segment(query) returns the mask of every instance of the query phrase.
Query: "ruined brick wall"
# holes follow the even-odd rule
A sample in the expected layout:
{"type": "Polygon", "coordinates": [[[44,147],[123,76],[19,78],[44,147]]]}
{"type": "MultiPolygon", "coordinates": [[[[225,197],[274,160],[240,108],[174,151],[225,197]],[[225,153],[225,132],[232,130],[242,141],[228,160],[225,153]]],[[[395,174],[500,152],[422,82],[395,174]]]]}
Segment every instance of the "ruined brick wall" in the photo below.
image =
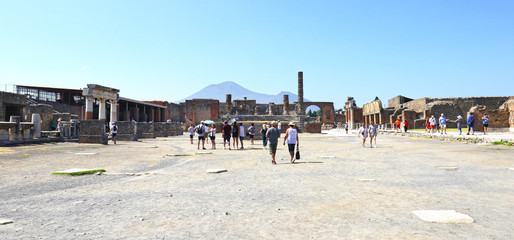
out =
{"type": "Polygon", "coordinates": [[[117,140],[122,141],[137,141],[138,139],[136,133],[136,123],[131,121],[118,121],[116,123],[118,127],[117,140]]]}
{"type": "Polygon", "coordinates": [[[137,131],[136,132],[138,139],[143,138],[155,138],[154,123],[150,123],[138,122],[136,123],[136,127],[137,131]]]}
{"type": "Polygon", "coordinates": [[[10,116],[20,116],[22,120],[27,121],[29,120],[24,118],[25,115],[29,115],[27,107],[27,103],[26,98],[24,95],[12,93],[4,92],[0,92],[0,121],[4,121],[8,122],[10,116]]]}
{"type": "Polygon", "coordinates": [[[80,123],[80,128],[79,143],[90,143],[107,144],[108,140],[108,138],[105,129],[105,120],[81,120],[80,123]]]}
{"type": "Polygon", "coordinates": [[[219,117],[219,101],[214,99],[194,99],[192,100],[186,100],[184,108],[185,116],[185,122],[187,126],[191,123],[195,125],[199,124],[203,120],[209,120],[218,121],[219,117]]]}
{"type": "Polygon", "coordinates": [[[305,132],[310,133],[321,133],[322,127],[322,123],[320,122],[308,122],[304,124],[305,128],[305,132]]]}

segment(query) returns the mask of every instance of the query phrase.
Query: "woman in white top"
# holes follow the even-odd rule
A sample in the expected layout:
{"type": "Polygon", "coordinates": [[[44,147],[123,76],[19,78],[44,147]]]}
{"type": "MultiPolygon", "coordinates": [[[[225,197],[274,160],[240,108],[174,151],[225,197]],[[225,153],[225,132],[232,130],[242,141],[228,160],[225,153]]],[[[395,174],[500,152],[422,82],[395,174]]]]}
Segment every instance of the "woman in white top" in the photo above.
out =
{"type": "Polygon", "coordinates": [[[291,158],[291,163],[294,163],[295,159],[295,145],[299,143],[299,139],[297,129],[295,129],[295,124],[291,122],[289,123],[289,127],[287,130],[285,134],[283,146],[286,142],[287,140],[288,148],[291,158]]]}
{"type": "Polygon", "coordinates": [[[362,125],[359,129],[359,134],[362,139],[362,146],[365,147],[365,143],[366,139],[368,136],[368,132],[366,127],[364,126],[366,125],[362,125]]]}
{"type": "Polygon", "coordinates": [[[216,129],[215,124],[212,124],[212,126],[209,131],[209,137],[211,141],[212,145],[211,149],[216,149],[215,142],[216,133],[216,129]]]}
{"type": "Polygon", "coordinates": [[[245,136],[245,129],[243,125],[243,123],[239,123],[239,137],[241,144],[241,149],[244,149],[243,142],[243,140],[245,136]]]}

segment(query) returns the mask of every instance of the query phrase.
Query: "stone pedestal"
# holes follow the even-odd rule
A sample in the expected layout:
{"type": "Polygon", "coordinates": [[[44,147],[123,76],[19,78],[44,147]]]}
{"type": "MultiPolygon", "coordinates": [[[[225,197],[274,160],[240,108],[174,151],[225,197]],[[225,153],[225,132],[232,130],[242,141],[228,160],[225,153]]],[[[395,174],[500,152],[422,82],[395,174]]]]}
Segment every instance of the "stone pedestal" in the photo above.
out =
{"type": "Polygon", "coordinates": [[[34,128],[34,138],[35,138],[39,139],[41,136],[41,118],[39,114],[35,113],[36,114],[32,114],[32,122],[34,125],[33,130],[34,128]]]}

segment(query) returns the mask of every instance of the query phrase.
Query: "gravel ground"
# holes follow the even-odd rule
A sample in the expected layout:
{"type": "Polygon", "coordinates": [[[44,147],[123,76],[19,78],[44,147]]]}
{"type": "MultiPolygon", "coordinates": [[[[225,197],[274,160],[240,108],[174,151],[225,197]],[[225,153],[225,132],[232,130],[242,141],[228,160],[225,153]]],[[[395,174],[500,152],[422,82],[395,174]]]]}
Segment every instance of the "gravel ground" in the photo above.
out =
{"type": "Polygon", "coordinates": [[[138,142],[121,142],[117,145],[86,145],[74,143],[61,143],[0,148],[0,218],[12,219],[14,223],[0,226],[0,239],[513,239],[514,180],[514,147],[455,143],[419,138],[379,135],[377,148],[363,148],[356,135],[346,135],[335,130],[324,134],[300,134],[302,157],[296,164],[290,164],[286,146],[278,145],[278,165],[272,165],[267,151],[257,144],[244,150],[223,150],[222,144],[217,144],[217,150],[205,150],[212,153],[187,156],[166,156],[169,154],[197,154],[196,145],[189,144],[188,136],[148,139],[138,142]],[[431,223],[423,221],[410,212],[417,210],[439,210],[455,210],[473,217],[475,223],[431,223]],[[106,174],[69,177],[50,173],[70,168],[102,168],[107,170],[106,174]],[[210,168],[225,168],[228,172],[216,174],[205,173],[210,168]],[[441,170],[436,167],[457,166],[458,170],[441,170]],[[360,181],[356,179],[375,179],[375,181],[360,181]]]}

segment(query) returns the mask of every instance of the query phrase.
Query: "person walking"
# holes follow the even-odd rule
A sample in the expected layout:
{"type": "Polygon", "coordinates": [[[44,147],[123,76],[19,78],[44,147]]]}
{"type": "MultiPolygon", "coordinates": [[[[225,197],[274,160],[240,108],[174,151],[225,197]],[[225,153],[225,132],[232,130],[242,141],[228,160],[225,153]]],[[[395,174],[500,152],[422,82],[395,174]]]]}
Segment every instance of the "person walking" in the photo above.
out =
{"type": "Polygon", "coordinates": [[[205,122],[201,121],[200,125],[199,125],[195,128],[198,136],[198,144],[197,148],[199,151],[200,147],[200,141],[202,144],[202,149],[205,150],[205,128],[204,123],[205,122]]]}
{"type": "Polygon", "coordinates": [[[291,162],[292,163],[296,162],[295,161],[295,148],[298,143],[299,145],[299,139],[297,129],[295,129],[295,124],[292,122],[289,123],[289,127],[286,131],[283,143],[283,145],[285,145],[287,140],[289,154],[290,152],[291,162]]]}
{"type": "Polygon", "coordinates": [[[471,130],[472,135],[474,135],[474,130],[475,118],[472,112],[470,112],[468,117],[467,120],[468,130],[467,134],[468,136],[471,130]]]}
{"type": "Polygon", "coordinates": [[[260,132],[262,135],[263,147],[266,148],[267,146],[267,139],[266,134],[268,129],[267,125],[268,127],[267,123],[266,123],[262,125],[262,128],[260,132]]]}
{"type": "Polygon", "coordinates": [[[239,123],[239,138],[241,145],[241,149],[244,149],[244,145],[243,142],[245,135],[245,129],[243,125],[243,123],[239,123]]]}
{"type": "Polygon", "coordinates": [[[192,125],[194,124],[190,124],[190,128],[189,126],[188,130],[190,134],[190,143],[193,144],[193,140],[195,129],[196,128],[192,125]]]}
{"type": "Polygon", "coordinates": [[[365,147],[365,143],[366,139],[368,136],[368,131],[365,125],[363,124],[359,129],[359,134],[362,139],[362,146],[365,147]]]}
{"type": "Polygon", "coordinates": [[[430,118],[427,117],[426,120],[425,127],[426,125],[425,132],[426,133],[430,133],[430,118]]]}
{"type": "Polygon", "coordinates": [[[368,128],[368,132],[370,139],[370,148],[373,148],[373,140],[375,140],[375,148],[376,146],[376,139],[378,132],[377,126],[372,122],[371,122],[369,127],[368,128]]]}
{"type": "Polygon", "coordinates": [[[277,128],[281,133],[281,127],[282,125],[280,120],[278,120],[277,127],[277,128]]]}
{"type": "Polygon", "coordinates": [[[237,126],[237,122],[234,122],[232,128],[232,133],[233,147],[234,149],[238,149],[239,147],[239,127],[237,126]]]}
{"type": "Polygon", "coordinates": [[[254,141],[255,133],[256,127],[255,129],[254,123],[251,123],[251,125],[248,129],[248,131],[250,139],[251,145],[254,145],[254,141]]]}
{"type": "Polygon", "coordinates": [[[408,130],[409,125],[407,121],[405,119],[403,123],[405,132],[409,131],[408,130]]]}
{"type": "Polygon", "coordinates": [[[346,134],[348,134],[348,125],[346,122],[345,127],[346,134]]]}
{"type": "Polygon", "coordinates": [[[484,135],[488,133],[487,132],[489,122],[489,118],[488,114],[484,113],[484,114],[482,118],[483,125],[484,129],[484,135]]]}
{"type": "Polygon", "coordinates": [[[223,145],[225,150],[226,148],[226,143],[228,142],[229,151],[231,149],[230,147],[231,129],[231,128],[227,121],[225,121],[223,127],[222,127],[223,145]]]}
{"type": "Polygon", "coordinates": [[[401,127],[400,129],[401,125],[401,122],[400,117],[398,117],[395,123],[397,131],[400,131],[401,133],[401,127]]]}
{"type": "Polygon", "coordinates": [[[280,133],[276,127],[276,123],[274,122],[272,122],[271,126],[266,132],[266,138],[269,139],[269,148],[270,154],[272,158],[272,164],[276,164],[275,158],[277,149],[278,142],[278,138],[280,138],[280,133]]]}
{"type": "Polygon", "coordinates": [[[211,141],[212,146],[211,149],[216,149],[215,143],[216,133],[216,128],[215,124],[212,124],[210,128],[209,129],[209,137],[211,141]]]}
{"type": "Polygon", "coordinates": [[[111,122],[110,130],[111,136],[112,134],[112,139],[115,145],[116,143],[117,145],[117,135],[118,127],[115,122],[111,122]]]}
{"type": "Polygon", "coordinates": [[[430,125],[431,133],[435,133],[435,130],[434,130],[436,126],[436,120],[434,116],[435,115],[432,115],[429,120],[430,125]]]}
{"type": "Polygon", "coordinates": [[[441,115],[439,119],[439,124],[441,128],[441,134],[442,136],[444,130],[444,134],[447,134],[446,129],[447,123],[446,125],[447,120],[445,116],[444,117],[444,113],[441,113],[441,115]]]}
{"type": "Polygon", "coordinates": [[[457,116],[456,123],[459,133],[460,136],[462,134],[462,130],[463,122],[462,116],[458,115],[460,116],[457,116]]]}
{"type": "Polygon", "coordinates": [[[209,125],[205,124],[204,127],[205,133],[205,137],[206,139],[205,140],[208,145],[209,143],[209,139],[210,129],[209,125]]]}

